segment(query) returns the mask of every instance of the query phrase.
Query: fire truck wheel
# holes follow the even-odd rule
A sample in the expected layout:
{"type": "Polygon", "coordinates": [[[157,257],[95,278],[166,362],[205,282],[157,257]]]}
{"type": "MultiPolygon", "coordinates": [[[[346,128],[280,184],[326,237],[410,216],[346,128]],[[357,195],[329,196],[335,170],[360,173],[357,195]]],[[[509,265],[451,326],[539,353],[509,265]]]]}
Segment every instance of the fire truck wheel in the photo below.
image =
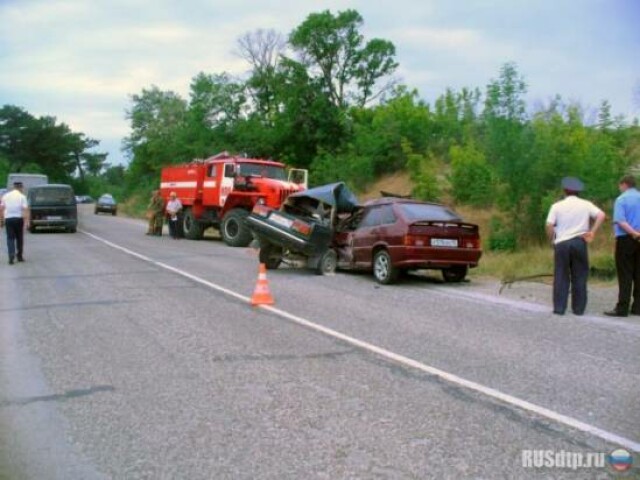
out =
{"type": "Polygon", "coordinates": [[[183,226],[184,236],[189,239],[194,240],[198,240],[202,238],[204,231],[201,224],[196,220],[191,208],[186,208],[183,218],[183,226]]]}
{"type": "Polygon", "coordinates": [[[249,213],[248,211],[240,208],[230,210],[224,217],[221,226],[221,234],[224,241],[227,245],[234,247],[245,247],[249,245],[253,238],[252,234],[245,221],[249,213]]]}

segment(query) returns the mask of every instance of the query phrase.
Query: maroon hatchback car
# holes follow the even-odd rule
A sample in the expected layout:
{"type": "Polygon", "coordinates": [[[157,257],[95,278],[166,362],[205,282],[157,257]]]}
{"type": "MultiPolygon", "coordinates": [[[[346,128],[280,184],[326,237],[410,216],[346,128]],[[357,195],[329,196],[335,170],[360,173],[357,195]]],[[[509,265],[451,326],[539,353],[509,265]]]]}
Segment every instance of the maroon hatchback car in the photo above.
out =
{"type": "Polygon", "coordinates": [[[338,254],[338,268],[350,270],[372,270],[377,281],[382,284],[394,283],[402,270],[431,269],[440,269],[446,282],[461,282],[466,276],[469,268],[476,267],[482,254],[478,225],[464,222],[455,212],[443,205],[402,198],[385,197],[368,202],[356,213],[339,221],[334,238],[334,245],[338,254]]]}

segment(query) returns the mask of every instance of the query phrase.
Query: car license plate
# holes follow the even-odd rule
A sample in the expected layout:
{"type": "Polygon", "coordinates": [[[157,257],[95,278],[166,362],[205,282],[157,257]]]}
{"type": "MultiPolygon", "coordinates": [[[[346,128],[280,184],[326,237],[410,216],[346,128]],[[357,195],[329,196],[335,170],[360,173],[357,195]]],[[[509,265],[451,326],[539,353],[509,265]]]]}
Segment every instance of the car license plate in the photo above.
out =
{"type": "Polygon", "coordinates": [[[272,213],[271,217],[270,215],[270,220],[274,223],[275,223],[286,228],[290,228],[293,223],[293,221],[286,218],[276,213],[272,213]]]}
{"type": "Polygon", "coordinates": [[[432,238],[430,242],[431,246],[440,247],[458,247],[458,240],[456,239],[446,239],[432,238]]]}
{"type": "Polygon", "coordinates": [[[60,220],[63,218],[60,216],[46,216],[47,220],[60,220]]]}

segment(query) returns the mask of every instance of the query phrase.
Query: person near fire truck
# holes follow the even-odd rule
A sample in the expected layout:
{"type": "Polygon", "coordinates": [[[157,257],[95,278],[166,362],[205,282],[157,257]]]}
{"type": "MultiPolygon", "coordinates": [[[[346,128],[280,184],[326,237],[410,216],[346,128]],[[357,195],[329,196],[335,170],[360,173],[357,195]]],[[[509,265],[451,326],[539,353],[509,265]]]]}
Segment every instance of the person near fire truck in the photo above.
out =
{"type": "Polygon", "coordinates": [[[147,214],[149,221],[147,235],[161,236],[164,218],[165,204],[159,190],[155,190],[149,203],[147,214]]]}
{"type": "Polygon", "coordinates": [[[182,205],[175,192],[171,191],[169,195],[169,200],[166,206],[166,213],[169,227],[169,231],[170,235],[173,239],[179,239],[179,232],[178,225],[180,220],[180,216],[182,208],[182,205]]]}

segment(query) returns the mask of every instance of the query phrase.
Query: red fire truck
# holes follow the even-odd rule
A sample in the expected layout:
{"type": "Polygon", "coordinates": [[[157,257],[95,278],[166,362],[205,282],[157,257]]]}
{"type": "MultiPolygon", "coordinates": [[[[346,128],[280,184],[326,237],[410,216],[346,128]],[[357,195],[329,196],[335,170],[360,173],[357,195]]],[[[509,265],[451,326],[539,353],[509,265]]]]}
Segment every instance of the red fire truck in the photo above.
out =
{"type": "Polygon", "coordinates": [[[259,203],[278,209],[289,194],[307,189],[308,170],[292,169],[287,173],[284,164],[269,160],[244,158],[223,152],[203,160],[196,160],[191,163],[164,167],[161,173],[161,193],[166,202],[171,191],[175,191],[183,206],[182,225],[185,237],[191,239],[201,239],[206,228],[213,227],[219,229],[224,242],[231,246],[246,246],[252,241],[252,235],[244,221],[255,204],[259,203]]]}

